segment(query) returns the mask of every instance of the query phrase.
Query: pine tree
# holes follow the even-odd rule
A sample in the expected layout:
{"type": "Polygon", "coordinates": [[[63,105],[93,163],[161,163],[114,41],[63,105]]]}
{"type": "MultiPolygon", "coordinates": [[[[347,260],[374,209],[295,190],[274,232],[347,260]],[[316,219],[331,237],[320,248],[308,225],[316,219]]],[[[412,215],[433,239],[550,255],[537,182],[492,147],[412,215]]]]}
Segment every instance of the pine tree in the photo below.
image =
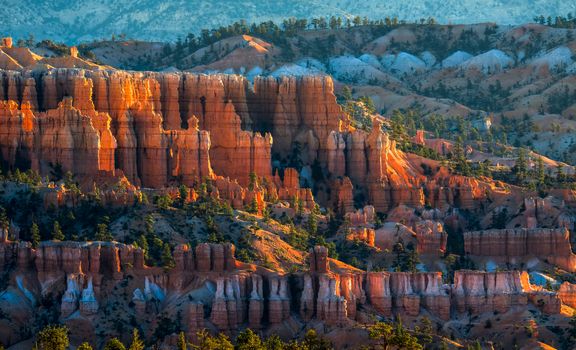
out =
{"type": "Polygon", "coordinates": [[[145,349],[145,345],[143,341],[140,338],[139,331],[135,328],[134,328],[132,333],[132,337],[131,344],[128,350],[143,350],[145,349]]]}
{"type": "Polygon", "coordinates": [[[7,233],[10,227],[10,221],[7,215],[6,211],[4,207],[0,206],[0,229],[5,230],[7,233]]]}
{"type": "Polygon", "coordinates": [[[36,222],[33,222],[31,227],[30,229],[32,246],[33,248],[37,248],[41,240],[41,238],[39,228],[36,222]]]}
{"type": "Polygon", "coordinates": [[[255,197],[251,200],[251,201],[249,206],[246,209],[246,210],[248,213],[257,214],[259,210],[258,207],[258,203],[255,197]]]}
{"type": "Polygon", "coordinates": [[[109,229],[108,224],[109,226],[109,218],[106,216],[104,216],[101,223],[97,225],[97,230],[95,238],[98,241],[111,241],[113,240],[113,236],[109,229]]]}
{"type": "Polygon", "coordinates": [[[186,338],[184,332],[180,332],[178,337],[177,346],[177,350],[187,350],[187,343],[186,338]]]}
{"type": "Polygon", "coordinates": [[[172,268],[175,266],[175,262],[173,257],[172,254],[170,246],[168,243],[164,243],[161,259],[162,261],[163,267],[168,268],[172,268]]]}
{"type": "Polygon", "coordinates": [[[184,207],[185,204],[190,192],[189,188],[186,185],[182,184],[179,188],[179,198],[180,206],[183,207],[184,207]]]}
{"type": "Polygon", "coordinates": [[[536,171],[538,187],[540,188],[545,185],[546,175],[544,165],[544,163],[542,157],[538,157],[536,161],[536,171]]]}
{"type": "Polygon", "coordinates": [[[255,172],[250,172],[249,177],[249,183],[248,188],[251,192],[252,191],[256,188],[258,184],[258,180],[257,176],[255,172]]]}
{"type": "Polygon", "coordinates": [[[471,169],[466,157],[464,150],[462,137],[458,136],[454,145],[452,158],[453,156],[454,166],[455,170],[465,176],[471,176],[471,169]]]}
{"type": "Polygon", "coordinates": [[[146,237],[144,234],[140,235],[140,236],[136,242],[137,246],[142,249],[144,253],[145,259],[148,259],[149,257],[149,245],[146,237]]]}
{"type": "Polygon", "coordinates": [[[63,233],[60,225],[58,221],[54,221],[52,233],[52,239],[57,241],[61,241],[65,240],[65,237],[63,233]]]}
{"type": "Polygon", "coordinates": [[[520,148],[518,151],[518,155],[516,161],[516,162],[513,168],[513,172],[516,177],[517,182],[519,183],[523,183],[527,176],[527,167],[526,152],[524,149],[520,148]]]}
{"type": "Polygon", "coordinates": [[[68,348],[69,344],[68,331],[68,327],[52,325],[48,326],[38,333],[37,337],[36,346],[37,350],[64,350],[68,348]]]}
{"type": "Polygon", "coordinates": [[[92,346],[89,343],[85,342],[81,344],[77,349],[78,350],[93,350],[92,346]]]}
{"type": "Polygon", "coordinates": [[[348,86],[344,86],[342,90],[342,98],[344,103],[348,102],[353,100],[352,90],[348,86]]]}
{"type": "Polygon", "coordinates": [[[557,166],[556,178],[558,182],[563,182],[566,180],[566,176],[565,174],[563,165],[560,162],[557,166]]]}
{"type": "Polygon", "coordinates": [[[266,350],[261,338],[255,333],[249,328],[239,334],[236,340],[235,350],[266,350]]]}
{"type": "Polygon", "coordinates": [[[311,236],[315,236],[317,234],[318,228],[318,219],[316,214],[313,210],[308,217],[307,226],[307,230],[308,232],[311,236]]]}
{"type": "Polygon", "coordinates": [[[122,342],[120,342],[120,340],[116,338],[111,338],[106,344],[104,348],[104,350],[126,350],[126,348],[122,342]]]}

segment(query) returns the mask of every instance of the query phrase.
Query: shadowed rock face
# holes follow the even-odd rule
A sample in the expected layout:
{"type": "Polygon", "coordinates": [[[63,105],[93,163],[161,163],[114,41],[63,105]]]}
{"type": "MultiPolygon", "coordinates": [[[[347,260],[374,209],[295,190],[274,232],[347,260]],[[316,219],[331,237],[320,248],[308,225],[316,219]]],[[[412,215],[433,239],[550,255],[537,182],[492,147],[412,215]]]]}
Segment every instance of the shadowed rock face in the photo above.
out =
{"type": "MultiPolygon", "coordinates": [[[[187,246],[177,246],[174,251],[175,267],[170,270],[145,266],[143,252],[136,247],[115,243],[91,242],[44,242],[35,250],[27,243],[0,242],[0,272],[11,271],[7,292],[16,297],[1,300],[0,305],[11,318],[2,334],[2,342],[10,344],[19,340],[16,330],[30,319],[22,310],[35,308],[43,297],[62,295],[54,300],[61,309],[60,320],[69,325],[73,336],[94,339],[95,325],[110,316],[102,308],[114,300],[132,302],[135,307],[120,311],[132,315],[139,323],[153,318],[159,310],[183,315],[183,328],[192,336],[209,323],[221,331],[234,332],[248,325],[257,329],[265,329],[292,319],[305,322],[313,320],[336,326],[350,325],[366,316],[367,311],[390,317],[394,312],[416,317],[424,310],[439,320],[448,320],[453,315],[469,313],[473,315],[495,311],[503,313],[514,307],[526,308],[529,302],[539,306],[544,312],[554,314],[560,312],[560,296],[566,303],[572,303],[573,288],[567,284],[562,287],[558,295],[530,286],[527,274],[516,271],[491,273],[474,271],[456,271],[453,285],[443,284],[442,273],[365,272],[348,267],[328,258],[325,247],[315,247],[310,253],[310,272],[282,275],[257,266],[236,262],[233,245],[201,244],[192,250],[187,246]],[[10,303],[17,298],[21,301],[20,310],[10,303]],[[74,327],[86,319],[90,327],[74,327]]],[[[145,332],[154,333],[154,326],[145,332]]]]}

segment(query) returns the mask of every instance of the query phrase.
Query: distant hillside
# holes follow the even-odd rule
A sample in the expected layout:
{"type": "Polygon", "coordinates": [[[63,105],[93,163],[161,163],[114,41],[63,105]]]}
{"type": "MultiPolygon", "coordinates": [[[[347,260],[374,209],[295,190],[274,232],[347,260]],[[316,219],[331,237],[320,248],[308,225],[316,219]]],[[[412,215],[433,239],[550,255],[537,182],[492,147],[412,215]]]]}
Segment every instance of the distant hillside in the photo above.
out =
{"type": "Polygon", "coordinates": [[[359,7],[356,0],[279,0],[275,1],[235,0],[210,1],[206,0],[169,0],[165,1],[149,0],[134,1],[130,0],[4,0],[0,9],[3,24],[0,34],[21,38],[31,33],[38,39],[48,38],[69,43],[93,39],[108,38],[113,34],[125,33],[128,37],[150,40],[173,40],[188,32],[198,32],[203,28],[212,28],[242,19],[249,22],[278,21],[288,17],[309,18],[335,15],[344,17],[365,16],[372,18],[397,17],[411,21],[432,16],[442,23],[467,23],[491,21],[501,24],[517,24],[532,21],[534,15],[544,14],[553,16],[576,12],[575,2],[556,0],[536,0],[532,1],[504,0],[475,1],[469,0],[424,1],[420,0],[392,1],[364,0],[359,7]]]}

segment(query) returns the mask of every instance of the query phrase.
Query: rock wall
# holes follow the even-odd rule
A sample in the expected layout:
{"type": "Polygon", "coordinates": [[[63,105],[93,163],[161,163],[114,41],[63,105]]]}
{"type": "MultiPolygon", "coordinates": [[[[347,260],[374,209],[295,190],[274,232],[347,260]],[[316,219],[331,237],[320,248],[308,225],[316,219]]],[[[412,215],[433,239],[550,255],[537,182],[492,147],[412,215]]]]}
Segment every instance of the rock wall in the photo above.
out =
{"type": "Polygon", "coordinates": [[[284,275],[256,266],[235,261],[233,245],[201,244],[191,250],[186,244],[174,248],[175,267],[169,270],[145,265],[143,252],[135,247],[111,242],[44,242],[35,250],[27,243],[18,244],[4,240],[0,245],[0,272],[9,271],[7,298],[0,300],[0,305],[11,321],[4,326],[0,341],[6,344],[18,342],[18,328],[33,320],[33,316],[10,318],[10,312],[17,312],[10,300],[19,300],[18,308],[34,310],[40,298],[52,296],[60,312],[60,320],[70,326],[73,337],[81,336],[86,329],[78,326],[78,322],[88,322],[89,328],[109,317],[110,305],[119,301],[134,306],[118,311],[136,319],[143,327],[145,334],[152,334],[157,324],[153,321],[161,310],[175,317],[179,313],[185,329],[193,340],[195,332],[205,327],[233,333],[248,325],[255,329],[270,329],[276,325],[287,325],[293,322],[319,321],[331,327],[340,327],[365,319],[373,314],[388,317],[398,314],[416,318],[424,310],[439,320],[448,320],[452,315],[469,312],[473,315],[494,311],[505,312],[532,304],[546,313],[555,314],[560,312],[561,300],[570,305],[574,288],[563,286],[557,294],[530,285],[527,274],[516,271],[490,273],[474,271],[456,271],[453,285],[444,284],[440,272],[413,273],[401,272],[364,272],[330,259],[325,247],[316,247],[310,253],[310,271],[284,275]]]}
{"type": "Polygon", "coordinates": [[[188,74],[133,73],[118,71],[87,71],[80,69],[53,69],[39,72],[3,72],[0,76],[0,100],[6,100],[0,108],[4,132],[0,135],[3,157],[10,167],[27,166],[48,175],[48,168],[58,162],[65,171],[71,171],[80,176],[96,174],[100,171],[112,172],[117,168],[122,170],[129,180],[147,187],[163,187],[173,179],[180,179],[187,184],[213,175],[212,168],[220,175],[236,179],[245,186],[252,171],[263,177],[271,177],[271,136],[241,130],[240,117],[235,111],[235,105],[226,97],[245,97],[241,92],[224,91],[244,86],[240,84],[230,84],[231,77],[188,74]],[[76,164],[75,159],[83,160],[85,164],[76,164]]]}
{"type": "Polygon", "coordinates": [[[561,300],[563,304],[567,305],[573,308],[576,308],[576,284],[573,284],[569,282],[565,282],[560,285],[560,287],[558,291],[558,295],[561,300]]]}
{"type": "MultiPolygon", "coordinates": [[[[313,188],[319,202],[343,214],[354,211],[355,197],[366,199],[361,205],[372,204],[377,212],[385,212],[400,205],[422,207],[426,204],[436,207],[456,206],[468,209],[477,208],[491,188],[476,180],[452,175],[436,166],[432,174],[424,174],[422,164],[430,161],[400,152],[376,118],[371,132],[351,129],[349,118],[337,103],[330,77],[256,77],[253,89],[244,77],[233,75],[181,73],[129,72],[110,69],[95,70],[46,68],[33,71],[0,71],[0,154],[8,168],[32,168],[47,176],[56,165],[81,177],[93,178],[95,174],[113,175],[119,170],[131,182],[139,186],[157,188],[183,183],[190,186],[199,180],[221,176],[246,188],[252,172],[281,187],[283,183],[273,177],[273,167],[282,170],[297,166],[298,172],[288,174],[289,179],[300,177],[307,187],[313,188]]],[[[310,203],[313,196],[308,191],[288,184],[279,194],[280,198],[297,196],[310,203]]]]}
{"type": "Polygon", "coordinates": [[[484,230],[486,231],[465,232],[464,236],[465,252],[474,257],[488,257],[500,262],[518,263],[534,257],[547,261],[571,272],[576,271],[576,256],[572,251],[570,240],[570,233],[566,228],[548,229],[521,229],[484,230]]]}
{"type": "Polygon", "coordinates": [[[455,272],[452,293],[452,299],[458,312],[468,312],[472,314],[495,311],[504,313],[513,308],[524,308],[529,301],[541,308],[544,313],[555,314],[560,313],[561,301],[558,294],[533,287],[530,283],[527,272],[513,271],[494,272],[472,271],[459,270],[455,272]]]}

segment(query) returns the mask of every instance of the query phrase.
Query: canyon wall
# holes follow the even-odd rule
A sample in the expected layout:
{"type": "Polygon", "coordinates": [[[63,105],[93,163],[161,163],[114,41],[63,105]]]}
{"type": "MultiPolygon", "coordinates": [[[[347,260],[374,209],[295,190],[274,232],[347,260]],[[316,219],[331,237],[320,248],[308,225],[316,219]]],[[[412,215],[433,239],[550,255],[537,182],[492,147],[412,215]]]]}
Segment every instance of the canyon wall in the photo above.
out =
{"type": "Polygon", "coordinates": [[[146,267],[143,251],[132,246],[108,242],[43,242],[35,250],[27,243],[15,243],[4,240],[0,245],[0,272],[8,273],[7,297],[0,299],[0,307],[9,317],[1,320],[0,341],[9,345],[19,340],[18,328],[34,320],[34,313],[40,300],[47,297],[54,297],[61,321],[70,327],[72,339],[94,340],[97,324],[108,319],[111,305],[125,305],[116,311],[127,317],[133,317],[142,327],[146,336],[154,333],[158,313],[181,317],[183,327],[193,340],[197,330],[206,328],[233,333],[247,326],[256,329],[270,329],[278,325],[296,322],[320,321],[331,327],[345,326],[367,318],[372,314],[389,317],[398,313],[410,318],[420,315],[423,310],[437,320],[449,320],[451,315],[469,313],[473,315],[495,311],[504,312],[516,308],[538,307],[545,313],[555,314],[560,312],[560,298],[571,304],[562,288],[558,295],[529,285],[527,274],[516,271],[490,273],[474,271],[456,271],[453,285],[444,284],[442,274],[438,272],[364,272],[330,259],[326,247],[316,247],[309,253],[310,271],[284,275],[256,266],[237,261],[234,256],[234,246],[230,244],[200,244],[193,249],[185,244],[174,248],[175,268],[146,267]]]}
{"type": "MultiPolygon", "coordinates": [[[[317,200],[341,213],[354,211],[354,194],[361,193],[365,203],[371,203],[379,213],[400,205],[421,207],[427,204],[436,207],[456,206],[468,209],[477,208],[490,187],[476,180],[452,175],[446,172],[425,175],[421,164],[428,160],[403,153],[382,129],[381,122],[376,118],[371,132],[352,129],[349,118],[337,103],[331,78],[318,76],[302,77],[256,77],[252,88],[244,77],[234,75],[182,73],[129,72],[111,69],[46,68],[36,70],[0,71],[0,151],[4,165],[9,168],[34,169],[44,176],[61,169],[63,173],[70,171],[82,179],[121,174],[137,186],[159,188],[183,183],[189,186],[201,180],[221,176],[247,187],[251,172],[278,185],[273,177],[277,169],[296,168],[304,188],[314,188],[317,200]]],[[[292,188],[279,193],[309,200],[311,195],[292,188]]]]}
{"type": "Polygon", "coordinates": [[[532,258],[537,258],[558,266],[571,272],[576,271],[576,256],[572,251],[570,239],[570,233],[567,228],[547,229],[531,229],[520,228],[516,229],[497,229],[464,233],[464,238],[465,252],[473,257],[486,257],[499,262],[516,264],[527,261],[532,258]]]}

